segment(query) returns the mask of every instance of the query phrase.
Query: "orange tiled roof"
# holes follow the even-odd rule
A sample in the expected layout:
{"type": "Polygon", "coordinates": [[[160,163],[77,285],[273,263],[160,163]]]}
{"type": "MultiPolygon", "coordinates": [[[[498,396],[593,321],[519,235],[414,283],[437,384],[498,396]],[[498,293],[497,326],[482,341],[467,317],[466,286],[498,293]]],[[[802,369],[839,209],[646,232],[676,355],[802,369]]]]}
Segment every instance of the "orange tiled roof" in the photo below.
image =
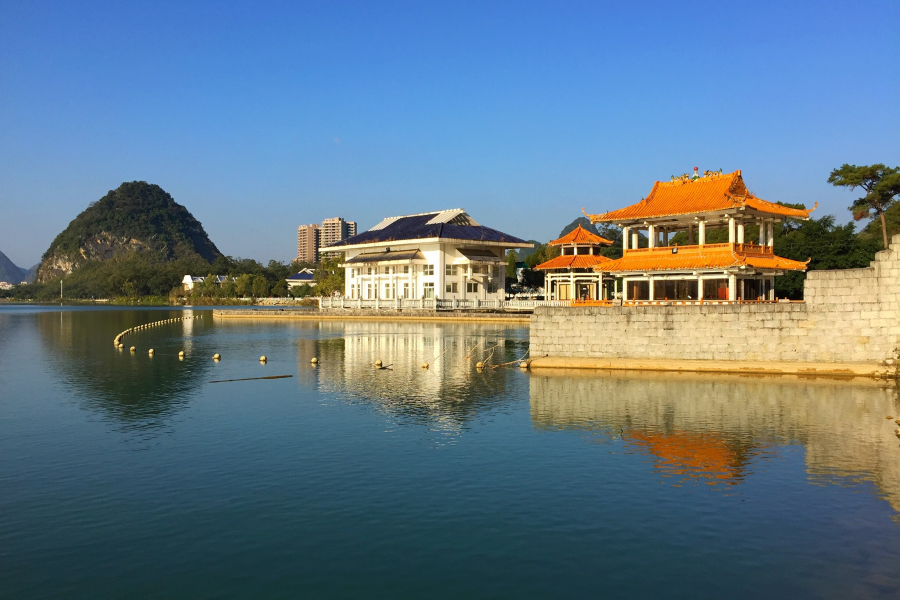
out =
{"type": "Polygon", "coordinates": [[[803,210],[790,208],[758,198],[748,191],[739,170],[729,174],[713,174],[693,180],[678,179],[668,182],[656,181],[649,195],[638,203],[624,208],[601,214],[587,215],[593,223],[623,221],[670,216],[685,215],[746,207],[777,216],[797,218],[808,218],[811,211],[815,209],[803,210]]]}
{"type": "Polygon", "coordinates": [[[613,242],[586,230],[580,224],[577,228],[559,239],[550,242],[547,244],[551,246],[572,245],[612,245],[613,242]]]}
{"type": "Polygon", "coordinates": [[[801,262],[775,256],[769,248],[748,244],[715,244],[711,245],[678,247],[678,253],[672,253],[672,247],[628,250],[622,258],[597,265],[594,270],[606,272],[665,271],[679,270],[722,269],[745,267],[764,269],[805,271],[809,261],[801,262]]]}
{"type": "Polygon", "coordinates": [[[536,266],[535,270],[541,270],[564,269],[568,268],[583,269],[591,268],[601,263],[610,262],[613,260],[601,255],[562,255],[557,257],[536,266]]]}
{"type": "Polygon", "coordinates": [[[714,433],[698,434],[676,430],[665,435],[650,431],[631,430],[623,434],[623,440],[647,451],[656,458],[655,468],[670,475],[678,475],[705,480],[726,482],[733,485],[744,478],[743,462],[739,453],[729,445],[723,437],[714,433]]]}

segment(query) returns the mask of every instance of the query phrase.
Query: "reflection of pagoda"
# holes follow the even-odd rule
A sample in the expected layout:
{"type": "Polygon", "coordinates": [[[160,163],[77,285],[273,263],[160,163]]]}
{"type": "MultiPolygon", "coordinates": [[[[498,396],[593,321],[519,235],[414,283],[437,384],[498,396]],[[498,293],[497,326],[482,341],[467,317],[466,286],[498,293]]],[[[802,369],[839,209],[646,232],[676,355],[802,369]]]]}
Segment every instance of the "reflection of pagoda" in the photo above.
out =
{"type": "Polygon", "coordinates": [[[753,472],[754,464],[774,454],[773,448],[797,443],[804,448],[807,474],[813,479],[839,485],[856,485],[859,481],[871,482],[896,510],[900,512],[900,471],[893,422],[883,416],[900,414],[900,401],[895,390],[875,382],[858,383],[789,377],[771,378],[642,373],[632,372],[592,373],[537,369],[529,379],[532,422],[538,430],[593,432],[600,439],[621,439],[628,447],[651,456],[660,474],[678,475],[700,482],[728,485],[742,481],[753,472]]]}
{"type": "Polygon", "coordinates": [[[676,475],[704,480],[713,485],[720,481],[734,486],[743,479],[749,455],[753,454],[753,448],[730,441],[725,436],[715,433],[705,433],[699,434],[683,431],[665,433],[650,429],[632,429],[623,432],[622,437],[628,444],[655,457],[654,466],[664,475],[676,475]]]}

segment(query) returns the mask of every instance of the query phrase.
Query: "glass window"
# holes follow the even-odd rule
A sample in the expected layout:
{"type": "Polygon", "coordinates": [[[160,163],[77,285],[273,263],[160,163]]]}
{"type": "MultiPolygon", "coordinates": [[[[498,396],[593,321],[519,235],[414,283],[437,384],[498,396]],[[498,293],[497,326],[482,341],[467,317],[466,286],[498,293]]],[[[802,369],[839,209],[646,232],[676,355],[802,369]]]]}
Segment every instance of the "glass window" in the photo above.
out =
{"type": "Polygon", "coordinates": [[[373,271],[373,269],[372,267],[368,267],[367,269],[367,273],[368,275],[372,275],[373,271]]]}
{"type": "Polygon", "coordinates": [[[403,265],[403,272],[404,274],[408,274],[410,271],[410,267],[409,265],[405,265],[404,267],[403,265]]]}
{"type": "Polygon", "coordinates": [[[457,276],[458,274],[459,266],[457,265],[446,265],[445,268],[445,275],[448,276],[457,276]]]}
{"type": "Polygon", "coordinates": [[[466,286],[467,293],[477,293],[479,288],[479,284],[476,282],[468,282],[466,286]]]}
{"type": "Polygon", "coordinates": [[[424,265],[423,271],[423,275],[428,276],[433,276],[434,274],[434,265],[430,264],[426,265],[424,265]]]}
{"type": "Polygon", "coordinates": [[[404,282],[403,285],[403,296],[401,296],[405,299],[409,299],[410,297],[410,287],[408,282],[404,282]]]}
{"type": "Polygon", "coordinates": [[[486,286],[486,290],[488,294],[493,294],[497,293],[498,289],[498,288],[497,284],[493,283],[488,283],[486,286]]]}
{"type": "Polygon", "coordinates": [[[429,282],[424,284],[424,299],[433,299],[435,296],[435,287],[433,282],[429,282]]]}
{"type": "Polygon", "coordinates": [[[446,293],[458,293],[458,283],[454,282],[450,283],[446,283],[445,289],[446,293]]]}

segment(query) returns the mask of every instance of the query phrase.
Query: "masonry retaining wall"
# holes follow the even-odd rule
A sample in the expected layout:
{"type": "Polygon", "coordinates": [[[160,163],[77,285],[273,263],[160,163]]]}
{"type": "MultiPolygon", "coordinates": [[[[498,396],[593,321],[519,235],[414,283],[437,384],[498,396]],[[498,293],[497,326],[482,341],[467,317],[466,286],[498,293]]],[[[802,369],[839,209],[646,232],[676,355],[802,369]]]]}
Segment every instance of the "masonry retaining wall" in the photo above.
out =
{"type": "Polygon", "coordinates": [[[805,303],[567,308],[537,307],[531,321],[530,336],[531,357],[614,358],[639,359],[882,363],[895,357],[895,350],[900,344],[900,235],[895,235],[888,250],[879,252],[869,268],[809,272],[805,283],[805,303]]]}

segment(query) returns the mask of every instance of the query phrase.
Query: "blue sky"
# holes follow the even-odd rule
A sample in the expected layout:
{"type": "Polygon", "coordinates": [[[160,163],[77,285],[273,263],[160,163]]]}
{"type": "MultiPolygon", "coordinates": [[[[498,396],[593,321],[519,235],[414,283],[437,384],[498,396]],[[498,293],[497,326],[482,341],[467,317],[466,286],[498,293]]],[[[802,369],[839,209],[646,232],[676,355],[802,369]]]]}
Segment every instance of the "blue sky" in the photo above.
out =
{"type": "Polygon", "coordinates": [[[816,215],[831,214],[846,222],[853,193],[826,184],[830,170],[844,163],[900,165],[900,84],[895,72],[900,61],[900,3],[895,1],[739,3],[613,2],[165,2],[89,3],[0,2],[0,249],[22,267],[35,263],[57,233],[90,203],[125,181],[144,180],[158,184],[194,213],[223,253],[238,256],[289,261],[296,253],[296,226],[340,215],[368,228],[385,216],[452,207],[465,207],[479,222],[525,238],[551,239],[585,207],[595,213],[633,203],[648,193],[654,181],[693,169],[741,169],[752,192],[772,201],[821,203],[816,215]]]}

